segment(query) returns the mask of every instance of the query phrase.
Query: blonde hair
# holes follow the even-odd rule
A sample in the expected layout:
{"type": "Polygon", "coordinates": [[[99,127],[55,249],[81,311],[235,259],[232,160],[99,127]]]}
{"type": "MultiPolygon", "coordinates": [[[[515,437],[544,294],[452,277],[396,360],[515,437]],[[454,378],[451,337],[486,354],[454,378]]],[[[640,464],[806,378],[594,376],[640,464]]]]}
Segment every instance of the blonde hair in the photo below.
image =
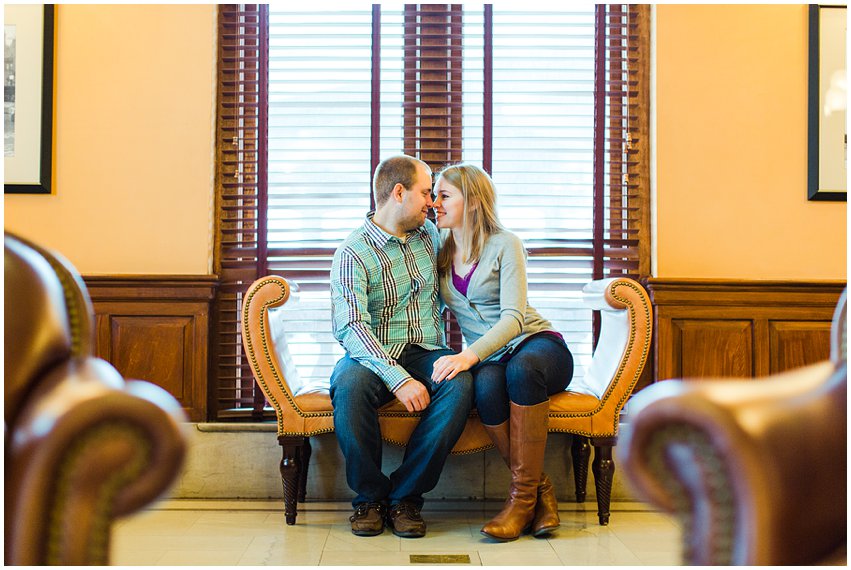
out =
{"type": "MultiPolygon", "coordinates": [[[[467,163],[446,166],[439,174],[435,186],[443,179],[453,186],[459,189],[464,200],[464,211],[462,233],[466,249],[462,252],[465,263],[478,262],[485,244],[489,236],[503,229],[496,212],[496,195],[492,179],[484,170],[477,166],[467,163]]],[[[438,271],[442,274],[451,270],[453,258],[457,245],[450,232],[438,255],[438,271]]]]}

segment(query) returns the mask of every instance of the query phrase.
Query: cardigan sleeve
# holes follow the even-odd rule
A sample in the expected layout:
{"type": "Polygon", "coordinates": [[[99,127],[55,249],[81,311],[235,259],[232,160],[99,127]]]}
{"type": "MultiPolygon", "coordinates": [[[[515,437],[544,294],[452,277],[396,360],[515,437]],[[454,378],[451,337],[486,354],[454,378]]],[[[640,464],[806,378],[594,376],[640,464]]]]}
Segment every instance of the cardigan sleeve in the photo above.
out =
{"type": "Polygon", "coordinates": [[[499,265],[499,287],[500,317],[490,330],[468,347],[483,361],[522,333],[527,304],[527,283],[525,250],[521,240],[512,234],[504,233],[505,238],[497,252],[496,261],[499,265]]]}

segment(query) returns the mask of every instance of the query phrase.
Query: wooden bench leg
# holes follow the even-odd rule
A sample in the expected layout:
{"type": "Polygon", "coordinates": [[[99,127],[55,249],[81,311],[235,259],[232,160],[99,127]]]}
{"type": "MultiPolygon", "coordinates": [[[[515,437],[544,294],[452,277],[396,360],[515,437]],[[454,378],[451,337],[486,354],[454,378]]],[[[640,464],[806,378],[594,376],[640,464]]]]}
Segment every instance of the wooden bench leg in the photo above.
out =
{"type": "Polygon", "coordinates": [[[280,464],[280,470],[283,486],[286,524],[294,526],[297,515],[297,498],[299,487],[299,475],[302,452],[305,438],[299,437],[279,436],[278,441],[282,448],[283,455],[280,464]]]}
{"type": "Polygon", "coordinates": [[[591,442],[594,447],[594,458],[592,469],[594,474],[597,497],[599,523],[604,526],[608,524],[610,516],[610,500],[613,483],[613,478],[615,467],[612,455],[612,448],[616,442],[616,438],[592,438],[591,442]]]}
{"type": "Polygon", "coordinates": [[[588,438],[580,435],[572,435],[571,453],[575,485],[576,503],[583,503],[586,498],[586,489],[588,468],[590,453],[590,447],[588,438]]]}
{"type": "Polygon", "coordinates": [[[310,442],[310,438],[306,437],[305,436],[301,450],[301,455],[299,467],[299,481],[298,502],[304,502],[306,498],[306,493],[307,479],[309,463],[312,452],[312,448],[310,442]]]}

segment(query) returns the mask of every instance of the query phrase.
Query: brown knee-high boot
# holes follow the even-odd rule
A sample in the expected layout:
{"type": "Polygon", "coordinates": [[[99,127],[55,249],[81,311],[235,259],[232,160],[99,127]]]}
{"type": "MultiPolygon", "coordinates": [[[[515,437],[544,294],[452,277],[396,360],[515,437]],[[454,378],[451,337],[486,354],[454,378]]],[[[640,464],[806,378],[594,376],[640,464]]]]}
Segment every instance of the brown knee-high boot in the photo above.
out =
{"type": "Polygon", "coordinates": [[[482,424],[490,438],[493,442],[496,449],[505,462],[508,467],[510,467],[510,450],[509,429],[510,420],[507,420],[502,423],[497,425],[492,425],[482,424]]]}
{"type": "Polygon", "coordinates": [[[543,536],[548,534],[559,528],[560,524],[560,519],[558,513],[558,505],[557,498],[552,483],[546,473],[542,473],[540,483],[538,487],[538,493],[537,500],[532,528],[532,534],[537,537],[543,536]]]}
{"type": "MultiPolygon", "coordinates": [[[[535,537],[546,535],[559,528],[560,524],[557,499],[552,483],[546,473],[542,473],[537,492],[537,499],[532,527],[532,533],[535,537]]],[[[510,469],[510,451],[509,428],[510,419],[502,423],[494,426],[482,424],[506,464],[510,469]]]]}
{"type": "Polygon", "coordinates": [[[514,540],[531,524],[534,518],[538,487],[541,477],[547,434],[549,400],[539,404],[527,407],[510,402],[509,456],[512,479],[508,497],[501,512],[483,527],[481,532],[487,536],[501,540],[514,540]]]}

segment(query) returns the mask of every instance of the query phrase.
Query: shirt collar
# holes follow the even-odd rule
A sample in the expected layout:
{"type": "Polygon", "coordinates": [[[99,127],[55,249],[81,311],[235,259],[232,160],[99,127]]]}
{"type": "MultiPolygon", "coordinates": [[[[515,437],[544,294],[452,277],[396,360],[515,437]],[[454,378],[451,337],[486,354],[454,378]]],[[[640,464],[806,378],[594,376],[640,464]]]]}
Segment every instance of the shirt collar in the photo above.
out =
{"type": "Polygon", "coordinates": [[[394,240],[400,243],[406,242],[415,236],[420,235],[427,230],[422,226],[408,233],[404,239],[398,237],[387,232],[378,226],[373,220],[376,211],[370,211],[366,216],[364,227],[366,235],[375,243],[377,247],[382,248],[389,242],[394,240]]]}

